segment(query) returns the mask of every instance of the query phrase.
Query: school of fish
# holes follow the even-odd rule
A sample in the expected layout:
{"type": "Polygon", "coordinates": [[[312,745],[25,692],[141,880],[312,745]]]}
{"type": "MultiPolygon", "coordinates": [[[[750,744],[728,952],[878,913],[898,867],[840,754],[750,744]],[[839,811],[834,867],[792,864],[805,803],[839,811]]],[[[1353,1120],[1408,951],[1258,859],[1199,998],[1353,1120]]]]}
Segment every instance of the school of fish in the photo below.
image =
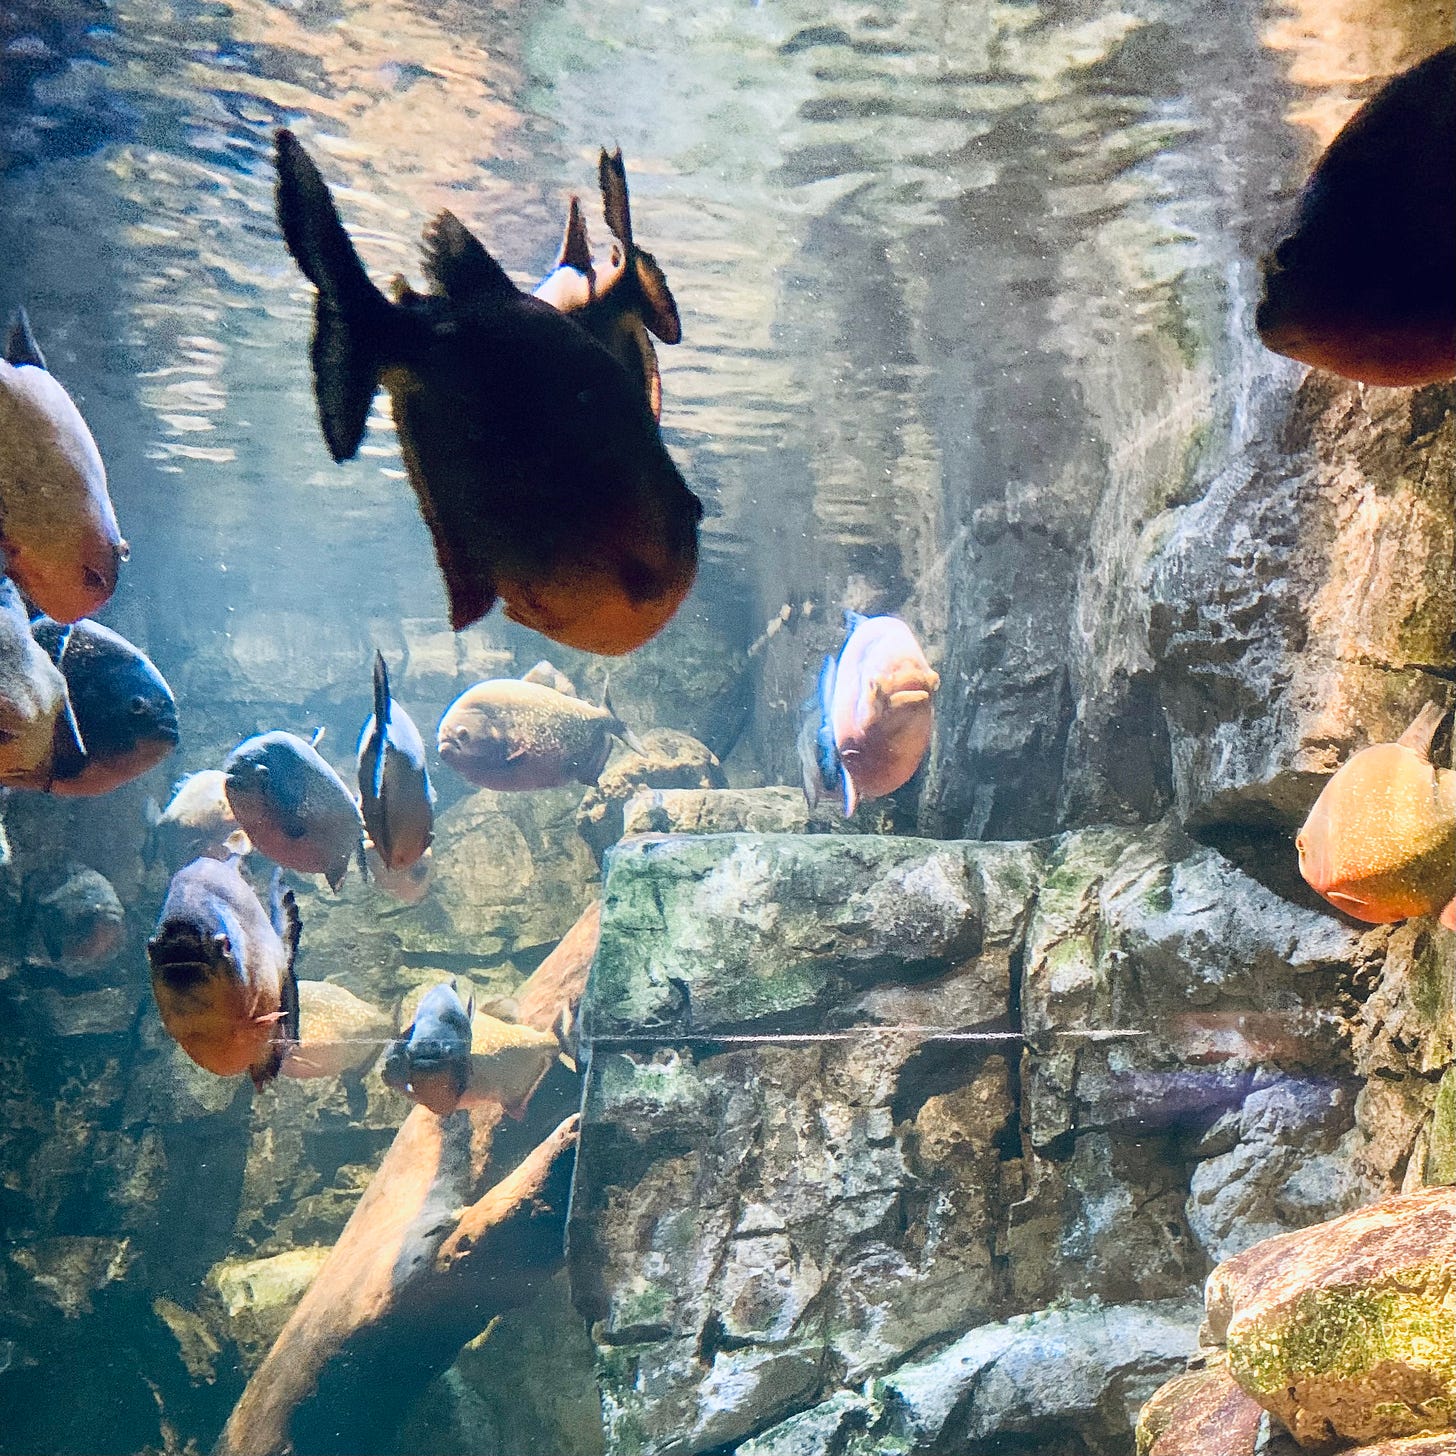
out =
{"type": "MultiPolygon", "coordinates": [[[[396,277],[386,295],[367,274],[320,169],[290,130],[275,133],[276,215],[284,246],[315,291],[311,357],[318,418],[329,454],[340,465],[358,453],[377,391],[389,393],[406,475],[434,544],[452,627],[461,630],[493,609],[565,646],[608,656],[634,651],[668,624],[696,580],[701,504],[662,442],[663,386],[655,344],[680,342],[682,321],[661,265],[635,239],[623,154],[600,151],[597,181],[610,247],[594,253],[579,197],[571,197],[556,263],[534,289],[522,289],[451,212],[440,212],[422,230],[423,293],[396,277]]],[[[337,893],[352,863],[383,892],[412,907],[430,896],[436,798],[424,737],[393,693],[384,654],[373,655],[371,711],[356,740],[352,788],[310,741],[280,727],[245,736],[222,762],[183,777],[165,807],[148,801],[146,858],[164,858],[172,878],[147,951],[156,1005],[166,1030],[195,1063],[220,1077],[355,1076],[377,1062],[384,1082],[443,1117],[487,1099],[518,1116],[554,1061],[575,1057],[577,1029],[567,1020],[548,1033],[526,1023],[509,996],[479,1010],[449,982],[425,987],[407,1027],[332,981],[298,979],[302,918],[283,874],[318,875],[337,893]],[[244,869],[253,854],[275,862],[265,904],[244,869]]],[[[99,620],[128,560],[99,448],[73,399],[50,372],[23,308],[14,315],[0,367],[0,792],[103,795],[158,766],[180,743],[177,702],[145,652],[99,620]]],[[[1456,44],[1392,78],[1355,113],[1312,169],[1287,236],[1266,258],[1255,327],[1270,350],[1369,384],[1413,386],[1456,377],[1456,44]]],[[[1331,905],[1368,924],[1433,914],[1456,930],[1456,772],[1432,761],[1445,709],[1429,703],[1399,740],[1357,752],[1325,785],[1296,841],[1301,874],[1331,905]]],[[[807,804],[834,795],[845,817],[910,785],[931,751],[940,678],[906,620],[847,612],[838,649],[824,656],[797,741],[807,804]]],[[[548,660],[520,675],[478,681],[444,709],[433,740],[439,761],[472,786],[515,794],[597,782],[615,746],[643,751],[606,692],[593,704],[548,660]]],[[[31,953],[57,965],[106,963],[125,946],[125,908],[103,876],[73,864],[32,891],[31,953]]]]}

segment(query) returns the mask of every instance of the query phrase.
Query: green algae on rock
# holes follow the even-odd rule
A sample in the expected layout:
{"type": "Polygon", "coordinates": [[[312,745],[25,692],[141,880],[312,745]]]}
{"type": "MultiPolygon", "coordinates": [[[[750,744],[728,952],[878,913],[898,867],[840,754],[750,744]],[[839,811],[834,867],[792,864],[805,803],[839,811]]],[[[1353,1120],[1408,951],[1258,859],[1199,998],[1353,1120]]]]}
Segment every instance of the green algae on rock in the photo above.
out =
{"type": "Polygon", "coordinates": [[[1456,1189],[1439,1188],[1388,1199],[1315,1227],[1264,1241],[1216,1268],[1207,1285],[1208,1324],[1213,1337],[1227,1343],[1230,1371],[1244,1389],[1278,1418],[1304,1447],[1319,1448],[1338,1442],[1372,1441],[1451,1430],[1456,1424],[1456,1189]]]}

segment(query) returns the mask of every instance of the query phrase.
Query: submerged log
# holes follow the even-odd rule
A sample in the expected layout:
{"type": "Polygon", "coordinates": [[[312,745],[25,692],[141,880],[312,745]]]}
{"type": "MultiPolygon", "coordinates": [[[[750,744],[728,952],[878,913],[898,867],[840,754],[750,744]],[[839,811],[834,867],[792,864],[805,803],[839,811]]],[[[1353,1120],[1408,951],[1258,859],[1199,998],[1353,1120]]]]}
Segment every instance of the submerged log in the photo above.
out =
{"type": "MultiPolygon", "coordinates": [[[[410,1112],[323,1267],[248,1384],[214,1449],[214,1456],[344,1456],[384,1451],[418,1395],[495,1316],[529,1301],[561,1263],[578,1119],[571,1115],[549,1132],[532,1115],[521,1130],[540,1140],[513,1170],[492,1184],[501,1152],[496,1137],[503,1109],[488,1102],[441,1117],[418,1105],[410,1112]]],[[[545,1031],[574,1016],[595,944],[599,913],[593,906],[520,990],[520,1020],[545,1031]]],[[[543,1094],[532,1105],[558,1109],[559,1101],[543,1094]]]]}

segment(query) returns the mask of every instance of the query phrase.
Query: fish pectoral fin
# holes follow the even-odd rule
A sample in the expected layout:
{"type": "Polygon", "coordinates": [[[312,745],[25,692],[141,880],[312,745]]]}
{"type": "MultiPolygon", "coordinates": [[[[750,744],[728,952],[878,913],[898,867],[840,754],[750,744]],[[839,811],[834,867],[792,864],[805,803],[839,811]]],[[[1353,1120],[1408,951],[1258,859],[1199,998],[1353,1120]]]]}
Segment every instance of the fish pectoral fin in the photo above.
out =
{"type": "Polygon", "coordinates": [[[25,307],[18,307],[11,321],[4,358],[12,366],[29,365],[43,370],[47,368],[43,355],[31,332],[25,307]]]}
{"type": "Polygon", "coordinates": [[[436,293],[460,303],[488,295],[517,295],[520,290],[479,240],[449,210],[442,210],[426,227],[423,234],[423,269],[436,293]]]}
{"type": "Polygon", "coordinates": [[[529,750],[525,746],[521,746],[512,749],[506,756],[506,763],[512,763],[527,758],[529,754],[529,750]]]}
{"type": "Polygon", "coordinates": [[[636,276],[645,306],[643,318],[648,329],[665,344],[674,345],[681,341],[682,334],[680,318],[676,304],[663,272],[653,255],[641,249],[635,251],[636,276]]]}

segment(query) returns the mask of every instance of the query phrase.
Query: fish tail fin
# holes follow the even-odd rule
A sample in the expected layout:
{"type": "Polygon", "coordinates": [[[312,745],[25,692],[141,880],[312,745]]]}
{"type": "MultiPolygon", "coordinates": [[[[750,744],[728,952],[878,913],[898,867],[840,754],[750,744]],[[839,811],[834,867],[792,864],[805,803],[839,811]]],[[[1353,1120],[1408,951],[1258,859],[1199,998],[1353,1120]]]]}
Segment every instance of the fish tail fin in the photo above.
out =
{"type": "Polygon", "coordinates": [[[391,304],[371,281],[339,217],[329,189],[316,165],[290,131],[281,128],[276,134],[276,212],[285,243],[301,270],[318,291],[312,347],[315,394],[322,429],[332,457],[341,463],[357,453],[384,362],[384,342],[391,304]]]}
{"type": "Polygon", "coordinates": [[[645,756],[647,751],[641,741],[629,727],[621,720],[612,703],[610,696],[609,679],[604,682],[601,705],[611,717],[611,732],[619,738],[634,752],[645,756]]]}
{"type": "Polygon", "coordinates": [[[46,371],[45,359],[31,332],[27,312],[23,306],[19,306],[13,315],[8,334],[4,355],[5,361],[13,366],[30,365],[46,371]]]}
{"type": "Polygon", "coordinates": [[[1398,742],[1429,762],[1434,740],[1448,716],[1448,709],[1433,701],[1428,701],[1405,731],[1400,735],[1398,742]]]}
{"type": "Polygon", "coordinates": [[[141,850],[142,863],[149,868],[156,860],[159,849],[159,835],[158,826],[162,817],[162,808],[155,797],[149,795],[144,802],[143,817],[147,830],[141,850]]]}
{"type": "Polygon", "coordinates": [[[222,842],[222,848],[226,851],[228,859],[236,859],[240,860],[252,852],[252,842],[246,832],[240,828],[229,833],[222,842]]]}
{"type": "Polygon", "coordinates": [[[390,715],[391,699],[387,667],[381,651],[376,650],[373,674],[374,710],[375,727],[371,792],[376,801],[380,800],[383,789],[387,736],[390,715]]]}

